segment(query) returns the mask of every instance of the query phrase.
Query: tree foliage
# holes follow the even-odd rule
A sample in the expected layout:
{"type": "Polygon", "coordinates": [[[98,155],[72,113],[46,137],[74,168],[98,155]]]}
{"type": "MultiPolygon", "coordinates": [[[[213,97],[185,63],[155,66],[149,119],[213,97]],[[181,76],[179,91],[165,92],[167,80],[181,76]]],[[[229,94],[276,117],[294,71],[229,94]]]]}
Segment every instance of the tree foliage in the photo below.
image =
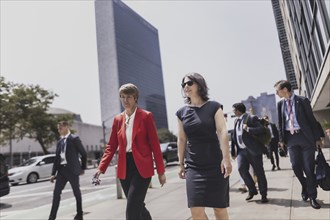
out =
{"type": "Polygon", "coordinates": [[[157,132],[160,143],[171,142],[175,142],[177,141],[177,137],[171,132],[166,128],[160,128],[162,129],[158,129],[157,132]]]}
{"type": "Polygon", "coordinates": [[[57,94],[42,88],[38,85],[31,85],[17,84],[10,82],[6,82],[4,78],[0,76],[0,83],[1,87],[0,94],[1,105],[0,116],[1,124],[0,129],[1,133],[0,138],[0,144],[4,144],[13,139],[22,139],[26,137],[33,139],[40,144],[44,153],[48,154],[47,148],[58,138],[57,123],[60,120],[65,120],[72,121],[72,115],[64,115],[58,116],[47,113],[57,94]]]}

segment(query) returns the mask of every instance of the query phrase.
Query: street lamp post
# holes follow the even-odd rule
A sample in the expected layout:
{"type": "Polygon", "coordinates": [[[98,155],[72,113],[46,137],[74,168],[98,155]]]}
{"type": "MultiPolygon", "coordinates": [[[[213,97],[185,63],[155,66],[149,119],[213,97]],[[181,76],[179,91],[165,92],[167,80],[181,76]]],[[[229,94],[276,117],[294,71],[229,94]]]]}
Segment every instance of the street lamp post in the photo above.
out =
{"type": "Polygon", "coordinates": [[[105,121],[102,121],[103,135],[103,145],[104,149],[106,145],[106,136],[105,131],[106,133],[105,121]]]}
{"type": "MultiPolygon", "coordinates": [[[[102,121],[103,135],[103,139],[104,149],[106,146],[106,127],[105,122],[109,121],[111,119],[116,115],[114,114],[112,115],[105,120],[102,121]]],[[[122,193],[122,189],[119,179],[120,178],[116,178],[117,199],[121,199],[123,198],[122,193]]],[[[117,174],[117,164],[115,165],[116,171],[117,174]]]]}

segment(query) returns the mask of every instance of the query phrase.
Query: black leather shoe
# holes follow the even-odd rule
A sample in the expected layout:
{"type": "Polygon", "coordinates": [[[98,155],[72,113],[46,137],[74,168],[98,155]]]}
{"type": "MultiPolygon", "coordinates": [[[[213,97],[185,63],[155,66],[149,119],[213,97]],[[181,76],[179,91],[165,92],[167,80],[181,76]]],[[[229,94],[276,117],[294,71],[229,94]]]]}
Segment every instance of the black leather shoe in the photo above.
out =
{"type": "Polygon", "coordinates": [[[246,201],[247,201],[251,200],[254,196],[255,195],[259,194],[257,193],[248,193],[250,194],[246,197],[246,201]]]}
{"type": "Polygon", "coordinates": [[[316,199],[310,199],[310,203],[313,208],[316,209],[320,209],[321,208],[320,204],[317,203],[316,199]]]}
{"type": "Polygon", "coordinates": [[[281,170],[281,169],[278,165],[277,170],[281,170]]]}
{"type": "Polygon", "coordinates": [[[267,203],[269,200],[268,201],[267,196],[262,196],[261,201],[261,203],[267,203]]]}
{"type": "Polygon", "coordinates": [[[307,192],[303,191],[301,194],[303,201],[307,201],[308,199],[308,197],[307,192]]]}
{"type": "Polygon", "coordinates": [[[272,171],[274,171],[276,167],[274,164],[272,167],[272,171]]]}
{"type": "Polygon", "coordinates": [[[77,214],[74,218],[74,220],[83,220],[83,215],[81,214],[77,214]]]}

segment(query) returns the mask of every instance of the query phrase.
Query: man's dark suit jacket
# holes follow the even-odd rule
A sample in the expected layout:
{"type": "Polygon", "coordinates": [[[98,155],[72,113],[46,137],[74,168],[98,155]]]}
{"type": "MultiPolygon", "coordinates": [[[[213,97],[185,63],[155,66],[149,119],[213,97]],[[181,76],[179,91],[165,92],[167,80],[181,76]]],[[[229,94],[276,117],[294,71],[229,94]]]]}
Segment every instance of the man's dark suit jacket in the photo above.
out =
{"type": "MultiPolygon", "coordinates": [[[[306,138],[309,142],[310,145],[314,146],[317,140],[320,140],[320,133],[318,127],[317,121],[314,116],[310,103],[309,99],[305,97],[295,95],[294,98],[295,112],[296,118],[302,132],[306,138]]],[[[277,107],[278,112],[279,128],[279,138],[281,142],[287,143],[287,138],[285,135],[285,107],[286,109],[285,101],[283,98],[282,100],[278,102],[277,107]]]]}
{"type": "MultiPolygon", "coordinates": [[[[255,139],[252,135],[259,135],[265,132],[263,125],[259,122],[258,117],[251,114],[248,118],[247,123],[246,123],[249,128],[249,132],[243,130],[243,134],[242,137],[243,141],[246,146],[248,151],[253,155],[259,155],[263,154],[265,147],[264,145],[255,139]]],[[[231,152],[232,156],[237,156],[240,149],[237,142],[236,127],[238,120],[236,120],[232,135],[232,137],[231,152]]],[[[244,123],[246,120],[247,114],[244,114],[243,118],[241,123],[244,123]]]]}
{"type": "MultiPolygon", "coordinates": [[[[78,175],[82,172],[80,171],[86,169],[87,158],[87,154],[83,146],[79,137],[74,135],[70,134],[67,139],[66,142],[66,154],[67,166],[74,175],[78,175]],[[79,154],[81,159],[81,163],[80,164],[79,158],[79,154]]],[[[56,155],[52,171],[52,175],[55,175],[56,173],[59,169],[61,161],[61,155],[60,157],[61,149],[60,142],[59,140],[57,144],[56,155]]]]}

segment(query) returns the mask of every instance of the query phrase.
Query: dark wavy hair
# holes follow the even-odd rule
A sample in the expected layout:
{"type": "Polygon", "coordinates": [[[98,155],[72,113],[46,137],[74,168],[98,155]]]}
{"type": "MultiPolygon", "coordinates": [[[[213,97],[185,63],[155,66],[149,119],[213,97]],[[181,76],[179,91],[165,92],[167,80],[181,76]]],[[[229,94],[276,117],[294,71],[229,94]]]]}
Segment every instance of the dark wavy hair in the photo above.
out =
{"type": "MultiPolygon", "coordinates": [[[[184,83],[184,79],[187,77],[188,78],[192,81],[198,85],[198,94],[204,102],[209,100],[208,93],[209,88],[208,88],[205,80],[202,75],[201,75],[198,73],[188,73],[182,78],[182,82],[180,83],[184,83]]],[[[189,97],[185,96],[184,91],[183,94],[183,95],[185,103],[191,104],[191,100],[189,97]]],[[[183,91],[183,87],[182,90],[183,91]]]]}
{"type": "Polygon", "coordinates": [[[246,106],[242,103],[234,103],[232,107],[236,110],[237,110],[243,114],[246,112],[246,106]]]}
{"type": "Polygon", "coordinates": [[[277,81],[274,85],[274,87],[280,86],[279,87],[280,89],[287,88],[287,89],[290,93],[292,91],[292,87],[290,82],[286,80],[281,80],[277,81]]]}

